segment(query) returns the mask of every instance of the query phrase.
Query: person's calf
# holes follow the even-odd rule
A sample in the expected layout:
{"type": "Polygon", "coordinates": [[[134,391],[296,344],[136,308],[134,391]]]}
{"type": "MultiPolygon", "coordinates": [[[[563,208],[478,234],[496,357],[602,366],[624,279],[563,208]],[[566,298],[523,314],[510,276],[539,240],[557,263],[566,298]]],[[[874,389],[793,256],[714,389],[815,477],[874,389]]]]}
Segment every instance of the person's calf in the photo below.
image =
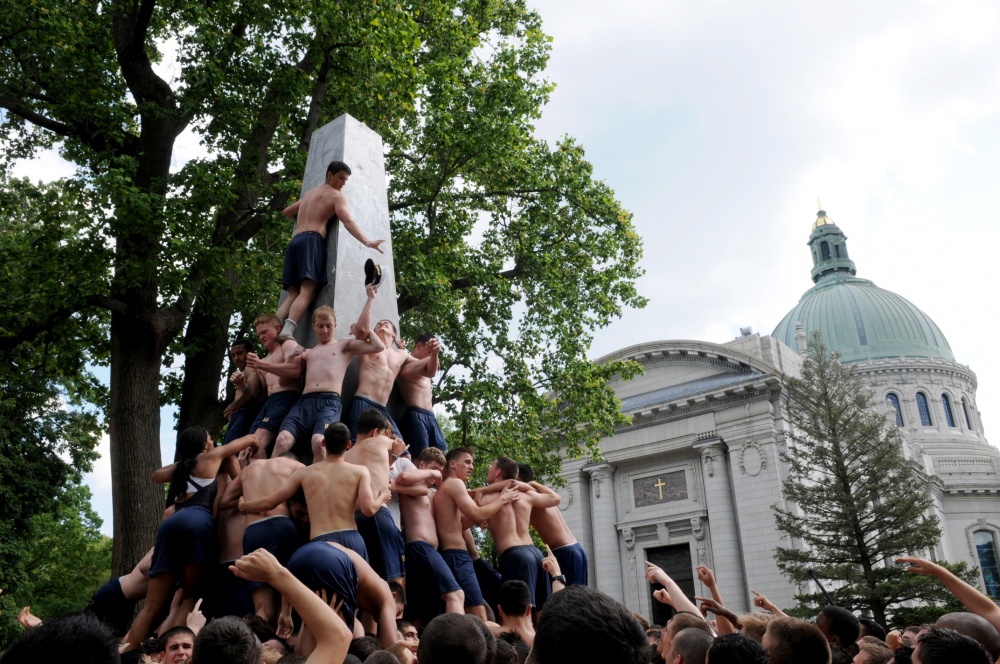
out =
{"type": "Polygon", "coordinates": [[[295,443],[295,438],[290,431],[282,430],[278,434],[272,454],[273,458],[291,450],[295,443]]]}
{"type": "Polygon", "coordinates": [[[464,592],[460,589],[442,595],[441,598],[445,605],[445,612],[450,613],[458,613],[460,614],[465,612],[464,605],[464,592]]]}
{"type": "Polygon", "coordinates": [[[323,435],[315,434],[312,438],[313,463],[317,463],[325,460],[326,456],[325,440],[323,435]]]}

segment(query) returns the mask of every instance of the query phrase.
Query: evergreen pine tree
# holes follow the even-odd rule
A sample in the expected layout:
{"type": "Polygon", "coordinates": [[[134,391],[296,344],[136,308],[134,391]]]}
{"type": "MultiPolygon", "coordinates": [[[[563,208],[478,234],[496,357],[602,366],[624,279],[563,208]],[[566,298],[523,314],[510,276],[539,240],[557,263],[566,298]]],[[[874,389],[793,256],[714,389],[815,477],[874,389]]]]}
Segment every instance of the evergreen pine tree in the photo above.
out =
{"type": "MultiPolygon", "coordinates": [[[[893,562],[896,556],[910,554],[923,555],[938,542],[941,534],[936,518],[927,516],[931,501],[926,490],[927,479],[902,455],[902,437],[876,404],[870,389],[848,366],[840,363],[837,354],[828,351],[817,331],[809,341],[801,378],[789,380],[789,415],[793,428],[785,460],[790,471],[782,486],[788,509],[774,506],[778,529],[789,536],[788,547],[778,547],[775,556],[779,569],[795,583],[807,582],[812,570],[838,604],[865,610],[884,626],[892,607],[908,600],[935,601],[926,587],[893,562]]],[[[797,596],[805,607],[826,603],[819,594],[797,596]]]]}

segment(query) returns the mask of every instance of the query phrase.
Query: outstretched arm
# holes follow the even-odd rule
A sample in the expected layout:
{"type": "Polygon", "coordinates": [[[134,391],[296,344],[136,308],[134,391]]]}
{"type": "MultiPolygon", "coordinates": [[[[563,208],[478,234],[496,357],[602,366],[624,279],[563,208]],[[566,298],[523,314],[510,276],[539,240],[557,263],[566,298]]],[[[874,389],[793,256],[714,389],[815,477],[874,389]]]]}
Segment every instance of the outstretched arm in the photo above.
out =
{"type": "Polygon", "coordinates": [[[767,597],[752,589],[751,592],[754,596],[754,605],[776,615],[783,616],[788,616],[783,611],[767,599],[767,597]]]}
{"type": "Polygon", "coordinates": [[[245,449],[258,446],[260,441],[255,436],[251,434],[238,439],[227,444],[212,448],[204,457],[206,460],[221,461],[225,458],[235,456],[245,449]]]}
{"type": "Polygon", "coordinates": [[[384,253],[380,246],[385,240],[369,240],[354,220],[349,208],[348,201],[345,195],[341,195],[336,197],[335,207],[336,215],[345,229],[362,244],[367,247],[379,251],[379,253],[384,253]]]}
{"type": "Polygon", "coordinates": [[[262,548],[238,559],[230,568],[238,577],[267,583],[280,593],[300,615],[304,623],[316,640],[316,647],[306,660],[308,664],[317,664],[329,662],[339,662],[344,660],[353,635],[343,620],[321,599],[314,594],[275,559],[273,555],[262,548]]]}
{"type": "Polygon", "coordinates": [[[220,500],[219,506],[219,510],[235,509],[238,506],[239,500],[243,493],[243,489],[241,480],[241,476],[237,476],[236,478],[229,482],[220,500]]]}
{"type": "Polygon", "coordinates": [[[661,602],[670,604],[678,611],[686,611],[700,616],[699,608],[690,600],[686,596],[674,580],[670,577],[660,568],[652,563],[646,561],[647,570],[645,576],[651,583],[659,583],[664,586],[665,593],[658,591],[653,595],[661,602]]]}
{"type": "Polygon", "coordinates": [[[486,505],[480,506],[475,503],[465,486],[459,479],[453,481],[445,481],[440,490],[444,491],[452,498],[462,515],[473,524],[480,523],[487,520],[499,511],[505,504],[518,500],[521,494],[512,488],[506,488],[501,493],[499,499],[486,505]]]}
{"type": "Polygon", "coordinates": [[[357,321],[351,328],[352,334],[355,338],[348,345],[348,350],[356,354],[366,354],[379,352],[385,348],[378,336],[374,334],[371,325],[372,306],[378,290],[378,286],[368,283],[365,287],[367,298],[357,321]]]}
{"type": "Polygon", "coordinates": [[[1000,608],[989,597],[959,578],[942,566],[920,557],[901,557],[896,559],[896,563],[904,563],[909,565],[908,570],[915,573],[933,576],[939,579],[943,584],[969,611],[986,619],[1000,632],[1000,608]]]}
{"type": "Polygon", "coordinates": [[[293,473],[282,487],[278,491],[268,496],[251,501],[245,501],[239,505],[240,511],[245,514],[251,513],[261,513],[272,509],[292,498],[301,486],[301,480],[300,471],[293,473]]]}
{"type": "MultiPolygon", "coordinates": [[[[725,603],[722,597],[712,570],[706,566],[701,565],[696,568],[698,577],[710,592],[715,605],[725,609],[725,603]]],[[[715,611],[710,606],[706,607],[715,612],[717,616],[717,622],[720,634],[732,633],[740,630],[729,618],[730,612],[723,612],[715,611]]],[[[702,606],[703,612],[707,605],[703,602],[702,606]]]]}

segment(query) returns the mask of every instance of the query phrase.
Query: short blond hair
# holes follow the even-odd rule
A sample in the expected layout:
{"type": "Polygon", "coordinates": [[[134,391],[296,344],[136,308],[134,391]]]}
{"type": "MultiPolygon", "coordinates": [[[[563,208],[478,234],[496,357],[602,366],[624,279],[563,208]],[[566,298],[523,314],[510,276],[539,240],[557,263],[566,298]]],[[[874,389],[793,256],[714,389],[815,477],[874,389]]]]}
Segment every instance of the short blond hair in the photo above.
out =
{"type": "Polygon", "coordinates": [[[315,323],[318,319],[323,318],[331,320],[336,325],[336,315],[334,309],[327,305],[322,305],[316,308],[312,316],[312,322],[315,323]]]}
{"type": "Polygon", "coordinates": [[[261,314],[254,319],[253,324],[254,328],[255,328],[261,325],[270,325],[280,329],[281,325],[280,319],[276,316],[272,314],[261,314]]]}
{"type": "Polygon", "coordinates": [[[761,643],[768,624],[772,620],[776,618],[777,614],[765,612],[754,612],[738,616],[738,619],[742,627],[742,633],[759,643],[761,643]]]}
{"type": "Polygon", "coordinates": [[[435,447],[427,447],[422,451],[417,460],[417,462],[432,463],[437,462],[443,466],[447,465],[445,454],[439,449],[435,447]]]}

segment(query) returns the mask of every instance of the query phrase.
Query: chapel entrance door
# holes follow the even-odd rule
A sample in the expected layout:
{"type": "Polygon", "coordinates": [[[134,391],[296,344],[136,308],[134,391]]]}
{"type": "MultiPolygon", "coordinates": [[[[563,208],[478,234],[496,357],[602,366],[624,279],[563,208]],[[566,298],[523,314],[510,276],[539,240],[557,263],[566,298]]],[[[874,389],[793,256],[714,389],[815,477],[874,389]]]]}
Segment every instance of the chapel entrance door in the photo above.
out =
{"type": "MultiPolygon", "coordinates": [[[[688,598],[694,601],[695,589],[691,553],[689,544],[681,544],[668,546],[646,549],[647,560],[663,569],[679,586],[688,598]]],[[[652,592],[663,587],[657,583],[649,586],[650,597],[652,605],[651,623],[664,626],[675,612],[671,606],[661,603],[652,597],[652,592]]]]}

